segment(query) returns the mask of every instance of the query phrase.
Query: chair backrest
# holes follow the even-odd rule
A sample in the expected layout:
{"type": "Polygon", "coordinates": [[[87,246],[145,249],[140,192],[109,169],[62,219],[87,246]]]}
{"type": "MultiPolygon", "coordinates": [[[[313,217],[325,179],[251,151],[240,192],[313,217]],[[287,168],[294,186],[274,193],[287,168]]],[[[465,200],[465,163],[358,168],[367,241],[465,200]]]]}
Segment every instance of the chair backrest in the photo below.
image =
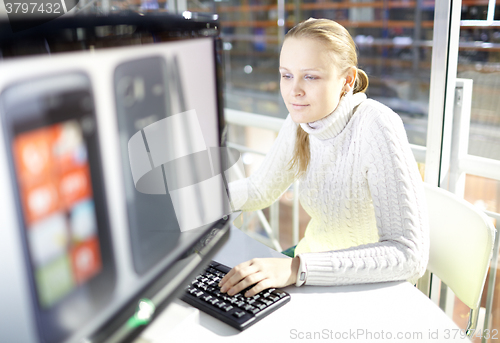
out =
{"type": "Polygon", "coordinates": [[[426,197],[428,208],[430,231],[430,253],[428,267],[429,271],[436,274],[455,294],[459,299],[472,309],[476,309],[479,304],[491,257],[496,230],[488,217],[470,203],[443,189],[425,184],[426,197]]]}

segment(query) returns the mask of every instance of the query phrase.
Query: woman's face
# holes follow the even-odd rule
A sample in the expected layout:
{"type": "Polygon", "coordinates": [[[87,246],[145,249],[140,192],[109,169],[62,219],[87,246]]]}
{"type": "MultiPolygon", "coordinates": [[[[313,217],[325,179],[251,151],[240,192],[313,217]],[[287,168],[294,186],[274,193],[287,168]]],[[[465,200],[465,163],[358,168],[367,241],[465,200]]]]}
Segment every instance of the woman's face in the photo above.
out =
{"type": "Polygon", "coordinates": [[[297,123],[306,123],[316,121],[325,117],[335,110],[344,90],[349,90],[350,85],[354,80],[351,74],[356,72],[353,67],[346,75],[341,75],[332,60],[331,52],[326,49],[321,41],[312,39],[300,38],[286,38],[281,51],[279,69],[281,76],[280,86],[281,94],[293,121],[297,123]]]}

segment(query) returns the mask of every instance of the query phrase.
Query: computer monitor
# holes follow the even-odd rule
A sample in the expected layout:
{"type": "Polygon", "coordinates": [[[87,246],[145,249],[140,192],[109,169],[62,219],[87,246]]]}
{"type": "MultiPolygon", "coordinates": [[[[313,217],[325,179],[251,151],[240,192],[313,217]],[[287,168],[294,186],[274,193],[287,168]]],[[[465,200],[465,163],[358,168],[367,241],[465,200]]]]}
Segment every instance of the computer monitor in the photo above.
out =
{"type": "Polygon", "coordinates": [[[223,122],[217,52],[217,29],[213,21],[195,21],[167,15],[60,20],[29,33],[0,37],[3,59],[0,63],[0,189],[0,215],[3,221],[0,245],[4,258],[0,260],[0,329],[1,342],[118,342],[131,340],[148,321],[138,304],[162,308],[178,295],[228,237],[229,208],[226,173],[232,164],[221,147],[223,122]],[[52,54],[13,58],[19,54],[32,55],[32,43],[44,40],[52,54]],[[90,50],[68,52],[72,38],[90,50]],[[129,32],[126,36],[102,37],[102,30],[109,32],[129,32]],[[94,49],[103,42],[104,37],[106,49],[94,49]],[[134,42],[149,44],[130,45],[134,42]]]}

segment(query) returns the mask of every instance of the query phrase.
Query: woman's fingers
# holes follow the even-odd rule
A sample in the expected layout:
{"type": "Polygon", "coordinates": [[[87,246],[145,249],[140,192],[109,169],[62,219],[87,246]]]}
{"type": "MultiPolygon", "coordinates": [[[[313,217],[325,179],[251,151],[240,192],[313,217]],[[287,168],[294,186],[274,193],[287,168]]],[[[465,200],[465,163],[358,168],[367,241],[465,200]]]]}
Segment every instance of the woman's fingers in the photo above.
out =
{"type": "Polygon", "coordinates": [[[291,259],[277,258],[269,258],[267,259],[254,259],[240,264],[235,267],[220,281],[219,285],[222,293],[227,292],[228,295],[233,295],[253,285],[251,289],[244,294],[248,297],[254,295],[265,289],[275,287],[284,287],[289,285],[295,283],[299,265],[300,262],[298,258],[291,259]]]}
{"type": "Polygon", "coordinates": [[[229,295],[233,295],[238,293],[247,288],[255,284],[264,279],[264,277],[263,273],[259,272],[255,273],[254,273],[247,276],[227,290],[227,294],[229,295]]]}
{"type": "Polygon", "coordinates": [[[251,297],[266,289],[270,288],[273,286],[270,279],[264,278],[253,287],[244,294],[247,297],[251,297]]]}
{"type": "Polygon", "coordinates": [[[253,259],[251,260],[240,264],[236,266],[220,281],[219,285],[222,293],[226,292],[230,295],[234,295],[247,287],[252,285],[258,282],[264,278],[264,276],[261,272],[260,269],[253,259]]]}
{"type": "Polygon", "coordinates": [[[248,265],[250,261],[247,261],[236,266],[229,271],[222,279],[219,283],[219,288],[220,286],[223,290],[225,284],[227,288],[228,288],[238,281],[237,276],[235,277],[236,274],[240,275],[241,273],[242,268],[244,268],[248,265]],[[230,280],[231,280],[229,284],[227,286],[226,283],[230,280]]]}
{"type": "Polygon", "coordinates": [[[233,286],[240,282],[244,278],[252,273],[256,272],[255,268],[252,268],[250,261],[247,261],[236,266],[229,271],[220,282],[219,285],[221,288],[221,292],[225,292],[233,286]]]}

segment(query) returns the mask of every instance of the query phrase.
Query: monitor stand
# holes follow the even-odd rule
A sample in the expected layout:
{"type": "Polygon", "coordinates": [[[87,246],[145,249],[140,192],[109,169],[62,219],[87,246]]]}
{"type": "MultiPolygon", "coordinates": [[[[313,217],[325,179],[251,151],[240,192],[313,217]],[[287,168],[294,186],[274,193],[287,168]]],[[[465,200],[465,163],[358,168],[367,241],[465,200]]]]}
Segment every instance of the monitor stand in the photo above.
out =
{"type": "Polygon", "coordinates": [[[199,324],[199,310],[189,305],[178,299],[176,299],[148,326],[134,342],[135,343],[148,343],[165,342],[168,337],[170,331],[176,327],[187,324],[199,324]]]}

